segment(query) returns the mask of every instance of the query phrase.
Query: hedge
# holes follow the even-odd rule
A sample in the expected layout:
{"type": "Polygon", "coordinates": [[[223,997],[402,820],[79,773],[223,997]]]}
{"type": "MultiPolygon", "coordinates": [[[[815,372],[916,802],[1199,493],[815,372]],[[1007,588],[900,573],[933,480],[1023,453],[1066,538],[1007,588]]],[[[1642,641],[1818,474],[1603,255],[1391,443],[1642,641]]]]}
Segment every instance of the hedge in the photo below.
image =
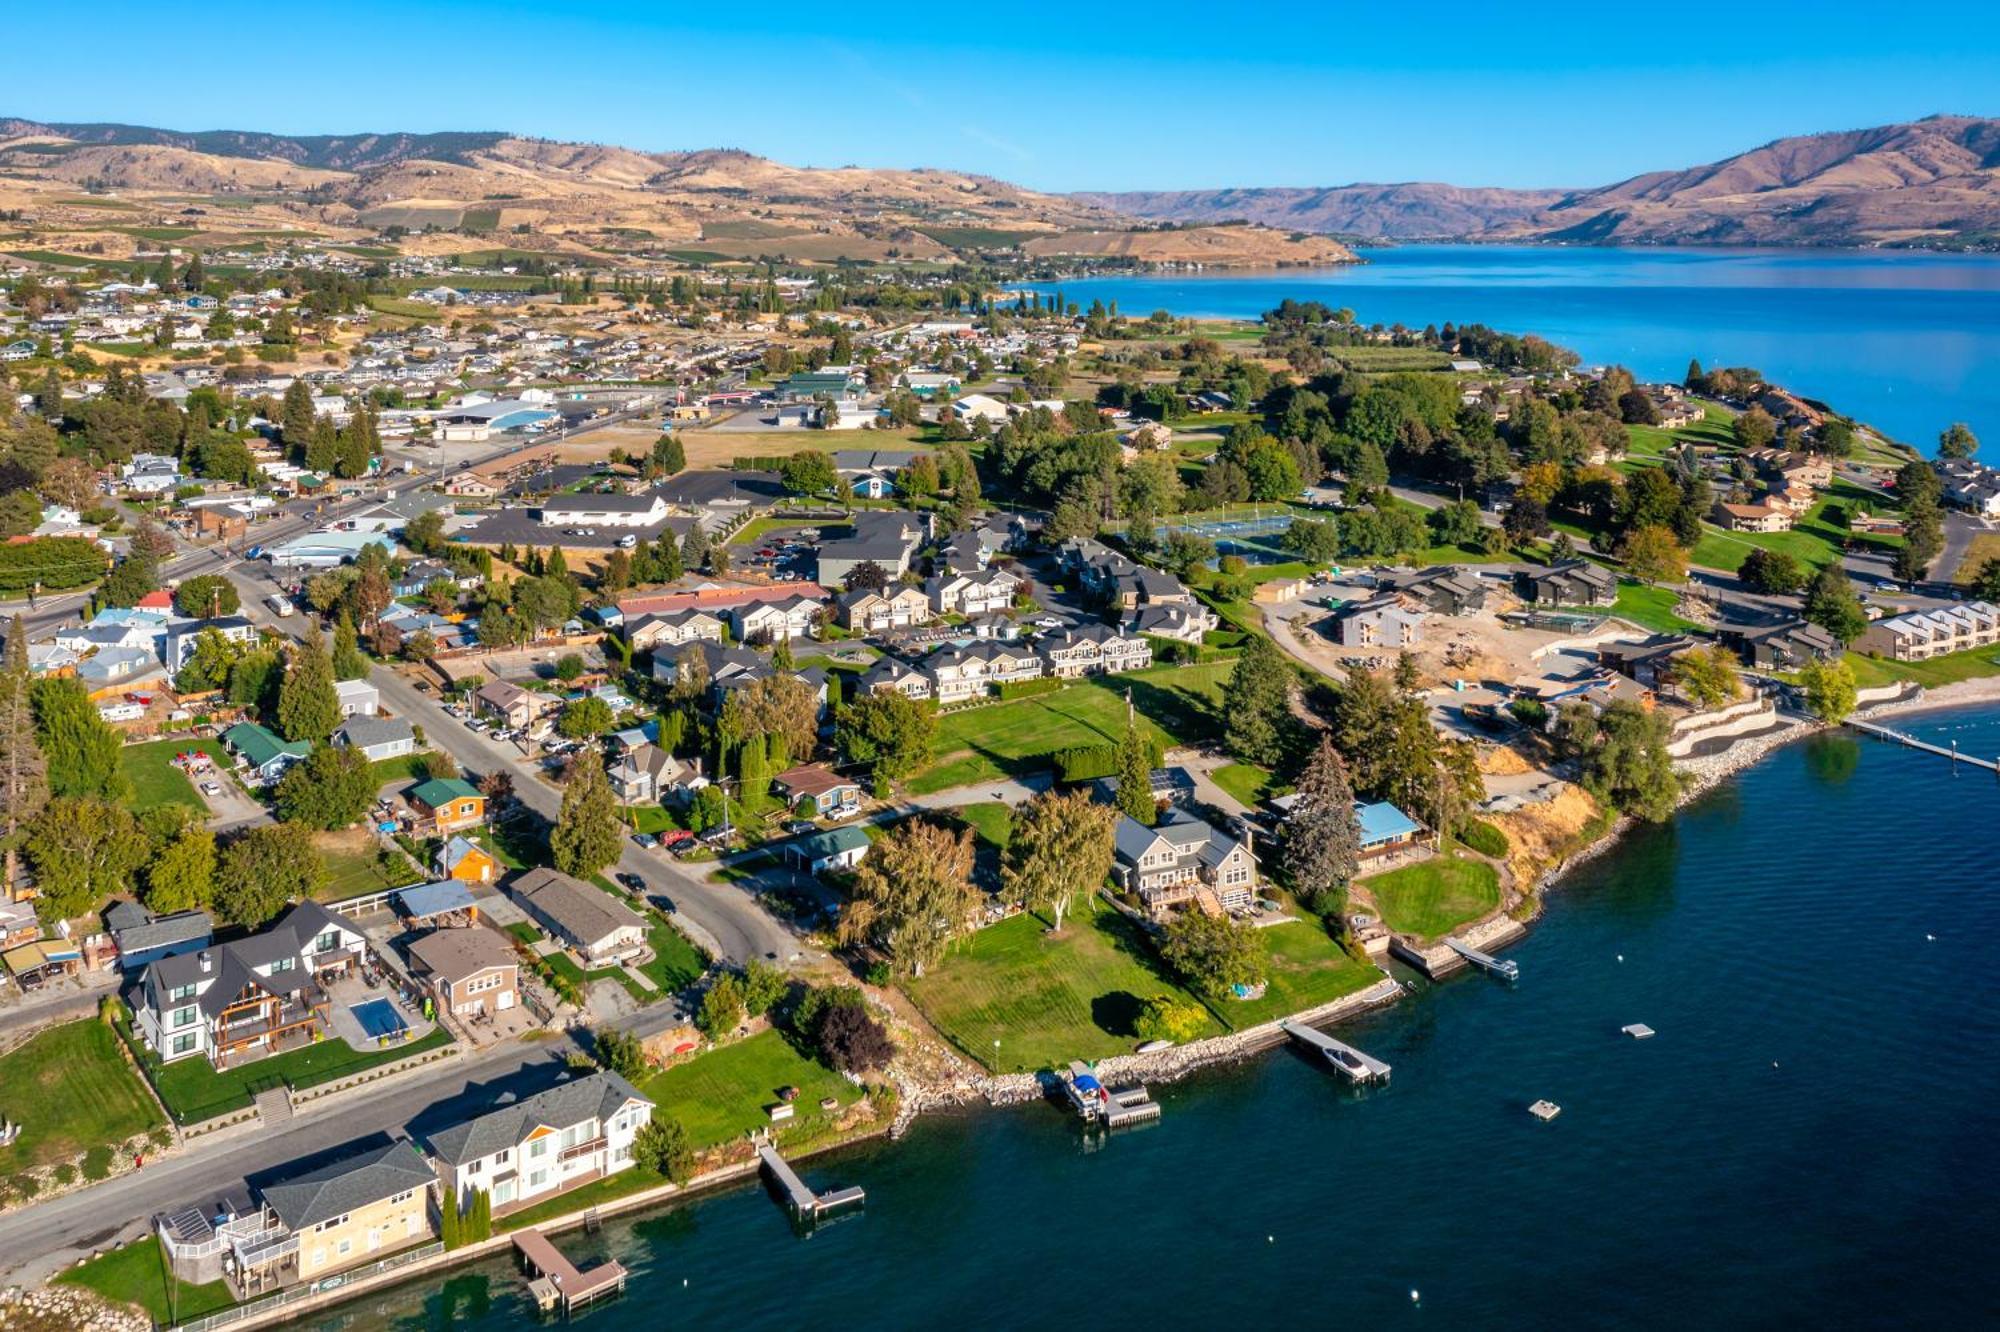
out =
{"type": "Polygon", "coordinates": [[[110,557],[92,541],[78,537],[45,537],[18,543],[0,545],[0,592],[27,593],[39,585],[43,591],[70,589],[93,583],[105,574],[110,564],[110,557]]]}
{"type": "Polygon", "coordinates": [[[1001,682],[998,686],[998,697],[1002,700],[1020,699],[1055,692],[1063,688],[1066,682],[1060,679],[1043,677],[1034,679],[1001,682]]]}
{"type": "Polygon", "coordinates": [[[1461,843],[1482,855],[1492,858],[1503,858],[1508,854],[1510,843],[1505,833],[1491,823],[1476,819],[1466,819],[1458,830],[1457,837],[1461,843]]]}

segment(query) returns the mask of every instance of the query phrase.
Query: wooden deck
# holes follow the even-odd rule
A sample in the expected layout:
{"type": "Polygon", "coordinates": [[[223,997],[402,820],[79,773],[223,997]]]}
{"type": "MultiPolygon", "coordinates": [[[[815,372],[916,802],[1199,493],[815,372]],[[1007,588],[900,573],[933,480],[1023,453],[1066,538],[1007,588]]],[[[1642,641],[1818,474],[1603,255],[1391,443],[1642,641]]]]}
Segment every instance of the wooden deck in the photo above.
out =
{"type": "MultiPolygon", "coordinates": [[[[513,1244],[531,1275],[548,1284],[540,1290],[553,1290],[556,1301],[565,1313],[604,1295],[623,1289],[627,1276],[626,1268],[614,1260],[608,1260],[586,1271],[581,1271],[536,1228],[514,1232],[513,1244]]],[[[542,1300],[538,1290],[537,1303],[542,1300]]]]}

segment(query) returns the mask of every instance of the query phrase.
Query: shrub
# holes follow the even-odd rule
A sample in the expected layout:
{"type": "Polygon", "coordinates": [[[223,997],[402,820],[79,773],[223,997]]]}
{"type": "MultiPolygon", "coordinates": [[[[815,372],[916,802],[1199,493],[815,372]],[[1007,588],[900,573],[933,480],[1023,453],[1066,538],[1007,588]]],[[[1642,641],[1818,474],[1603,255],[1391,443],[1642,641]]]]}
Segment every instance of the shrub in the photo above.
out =
{"type": "Polygon", "coordinates": [[[95,1182],[105,1179],[110,1173],[114,1150],[110,1146],[100,1144],[89,1149],[83,1158],[82,1171],[84,1178],[88,1181],[95,1182]]]}
{"type": "Polygon", "coordinates": [[[75,1182],[78,1173],[75,1164],[66,1162],[56,1166],[52,1172],[52,1178],[57,1186],[66,1188],[75,1182]]]}
{"type": "Polygon", "coordinates": [[[1491,823],[1476,819],[1466,819],[1457,832],[1458,840],[1466,846],[1482,855],[1494,858],[1504,858],[1509,851],[1510,843],[1505,833],[1491,823]]]}
{"type": "Polygon", "coordinates": [[[1059,779],[1066,782],[1076,782],[1114,775],[1119,767],[1119,746],[1107,744],[1074,748],[1059,751],[1052,757],[1059,779]]]}

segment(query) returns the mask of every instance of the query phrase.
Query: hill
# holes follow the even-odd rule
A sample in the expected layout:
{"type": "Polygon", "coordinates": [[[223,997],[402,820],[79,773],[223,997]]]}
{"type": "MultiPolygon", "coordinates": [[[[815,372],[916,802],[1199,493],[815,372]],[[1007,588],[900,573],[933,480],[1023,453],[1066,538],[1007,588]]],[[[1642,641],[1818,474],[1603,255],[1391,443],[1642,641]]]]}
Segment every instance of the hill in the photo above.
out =
{"type": "Polygon", "coordinates": [[[2000,246],[2000,120],[1935,115],[1917,122],[1780,139],[1723,160],[1681,170],[1646,173],[1614,184],[1577,191],[1468,189],[1436,184],[1353,185],[1326,189],[1278,188],[1078,195],[1079,202],[1149,219],[1200,223],[1242,218],[1276,227],[1393,239],[1521,239],[1616,244],[1731,244],[1982,247],[2000,246]]]}

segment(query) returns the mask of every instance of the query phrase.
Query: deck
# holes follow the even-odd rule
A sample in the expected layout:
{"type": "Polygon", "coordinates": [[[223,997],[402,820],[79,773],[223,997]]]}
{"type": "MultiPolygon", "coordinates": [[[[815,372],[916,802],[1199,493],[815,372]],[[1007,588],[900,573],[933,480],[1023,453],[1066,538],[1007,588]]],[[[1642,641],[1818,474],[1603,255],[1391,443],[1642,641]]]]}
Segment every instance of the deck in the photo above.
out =
{"type": "Polygon", "coordinates": [[[1308,1025],[1288,1020],[1280,1024],[1281,1029],[1299,1041],[1318,1050],[1328,1063],[1352,1082],[1358,1084],[1389,1081],[1392,1066],[1308,1025]]]}
{"type": "Polygon", "coordinates": [[[537,1229],[530,1228],[513,1234],[513,1244],[534,1279],[530,1284],[539,1304],[549,1293],[565,1313],[604,1295],[623,1289],[627,1278],[627,1270],[615,1260],[607,1260],[586,1271],[581,1271],[537,1229]]]}

